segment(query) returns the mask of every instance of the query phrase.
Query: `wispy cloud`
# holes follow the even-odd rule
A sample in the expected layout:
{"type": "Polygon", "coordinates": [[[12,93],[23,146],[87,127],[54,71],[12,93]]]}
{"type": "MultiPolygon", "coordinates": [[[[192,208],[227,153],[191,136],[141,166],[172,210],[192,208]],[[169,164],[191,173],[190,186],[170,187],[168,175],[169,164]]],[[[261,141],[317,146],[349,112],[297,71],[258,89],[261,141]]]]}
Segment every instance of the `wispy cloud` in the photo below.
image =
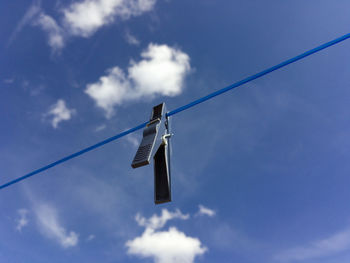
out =
{"type": "Polygon", "coordinates": [[[350,251],[350,227],[344,230],[335,234],[324,239],[317,240],[311,243],[304,246],[301,246],[285,250],[275,255],[274,258],[276,261],[283,262],[310,261],[308,260],[315,259],[330,256],[343,251],[350,251]]]}
{"type": "Polygon", "coordinates": [[[19,216],[20,217],[16,219],[16,230],[20,231],[21,233],[22,228],[28,225],[28,216],[27,218],[28,210],[26,209],[19,209],[17,212],[19,216]]]}
{"type": "Polygon", "coordinates": [[[140,42],[134,35],[129,32],[131,31],[126,31],[125,34],[125,38],[128,44],[129,43],[130,45],[134,45],[138,46],[140,43],[140,42]]]}
{"type": "Polygon", "coordinates": [[[18,23],[16,27],[12,33],[8,41],[7,46],[8,46],[15,40],[17,36],[28,23],[34,26],[39,26],[42,30],[46,32],[48,36],[48,43],[54,53],[58,52],[64,47],[65,43],[65,38],[66,34],[64,28],[58,25],[58,23],[50,16],[44,13],[41,7],[41,0],[35,0],[30,6],[27,10],[22,18],[18,23]]]}
{"type": "Polygon", "coordinates": [[[47,33],[48,37],[48,43],[54,53],[58,52],[64,47],[65,43],[65,38],[63,29],[59,26],[53,18],[43,13],[40,13],[34,24],[39,26],[47,33]]]}
{"type": "Polygon", "coordinates": [[[54,207],[47,204],[42,204],[44,205],[39,205],[35,208],[35,212],[40,230],[45,236],[56,241],[64,248],[75,247],[78,243],[78,234],[73,231],[68,232],[59,222],[57,213],[54,207]]]}
{"type": "Polygon", "coordinates": [[[91,236],[90,234],[86,240],[88,242],[93,241],[91,240],[95,239],[95,235],[91,234],[91,236]]]}
{"type": "Polygon", "coordinates": [[[13,78],[7,78],[9,79],[5,79],[2,81],[6,84],[10,84],[14,83],[15,79],[13,78]]]}
{"type": "Polygon", "coordinates": [[[134,135],[132,134],[128,134],[130,135],[126,136],[126,140],[134,147],[138,147],[140,143],[139,139],[134,135]]]}
{"type": "Polygon", "coordinates": [[[199,209],[196,215],[201,216],[205,215],[211,217],[215,216],[216,212],[213,210],[206,207],[202,205],[199,205],[199,209]]]}
{"type": "Polygon", "coordinates": [[[104,124],[97,126],[95,130],[95,132],[98,132],[103,130],[106,129],[107,126],[104,124]]]}
{"type": "Polygon", "coordinates": [[[33,2],[30,6],[26,11],[24,15],[21,19],[17,24],[15,29],[14,30],[11,34],[9,39],[7,43],[7,46],[11,45],[23,28],[25,26],[31,22],[32,22],[32,20],[40,11],[41,10],[40,5],[40,1],[33,1],[33,2]]]}
{"type": "Polygon", "coordinates": [[[57,128],[59,123],[63,121],[70,120],[73,115],[76,111],[73,109],[71,109],[67,108],[65,101],[61,99],[59,99],[55,104],[51,106],[48,112],[48,113],[45,114],[44,117],[52,117],[51,123],[53,127],[53,128],[57,128]]]}
{"type": "Polygon", "coordinates": [[[46,89],[46,86],[42,84],[38,85],[34,87],[31,87],[30,92],[29,92],[31,96],[39,96],[37,95],[41,94],[42,91],[46,89]]]}
{"type": "Polygon", "coordinates": [[[184,79],[190,70],[189,56],[185,53],[175,48],[164,45],[150,44],[147,49],[141,53],[142,60],[138,62],[131,61],[126,75],[124,71],[117,66],[108,70],[107,75],[100,77],[99,82],[88,84],[85,91],[90,97],[94,99],[98,107],[103,108],[108,119],[114,114],[114,106],[120,105],[124,102],[144,98],[151,98],[157,95],[170,96],[175,96],[181,93],[184,87],[184,79]]]}
{"type": "Polygon", "coordinates": [[[204,254],[207,249],[203,247],[199,239],[187,236],[185,233],[181,232],[174,227],[170,227],[167,231],[155,231],[158,229],[162,228],[169,220],[177,218],[185,220],[189,218],[189,215],[183,215],[179,209],[172,213],[163,208],[161,216],[153,215],[151,218],[147,219],[139,215],[136,216],[136,220],[140,226],[144,226],[145,230],[142,235],[132,240],[127,241],[126,245],[128,248],[128,254],[135,255],[142,257],[148,257],[153,258],[155,263],[173,263],[180,262],[193,263],[196,256],[204,254]]]}

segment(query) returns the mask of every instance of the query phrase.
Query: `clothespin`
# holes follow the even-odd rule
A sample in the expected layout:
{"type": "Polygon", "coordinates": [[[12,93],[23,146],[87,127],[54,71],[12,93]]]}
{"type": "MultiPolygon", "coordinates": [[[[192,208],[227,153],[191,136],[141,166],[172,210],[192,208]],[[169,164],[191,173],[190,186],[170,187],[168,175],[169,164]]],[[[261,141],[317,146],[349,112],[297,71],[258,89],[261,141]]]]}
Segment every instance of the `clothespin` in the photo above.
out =
{"type": "Polygon", "coordinates": [[[165,102],[153,107],[153,108],[150,120],[149,122],[143,131],[143,137],[135,156],[132,162],[131,167],[136,168],[150,164],[150,161],[153,156],[154,162],[154,198],[155,204],[165,203],[171,201],[171,188],[170,165],[170,147],[169,140],[171,136],[170,129],[169,117],[166,116],[166,111],[165,102]]]}

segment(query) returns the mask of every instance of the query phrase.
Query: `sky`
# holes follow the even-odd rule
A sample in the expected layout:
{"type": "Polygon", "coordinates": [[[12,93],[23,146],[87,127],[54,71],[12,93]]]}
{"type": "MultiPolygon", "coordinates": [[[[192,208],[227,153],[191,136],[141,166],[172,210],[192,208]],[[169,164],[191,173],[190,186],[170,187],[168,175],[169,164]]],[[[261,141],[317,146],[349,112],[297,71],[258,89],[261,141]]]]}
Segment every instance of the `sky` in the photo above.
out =
{"type": "MultiPolygon", "coordinates": [[[[350,97],[350,44],[348,40],[171,117],[172,131],[171,146],[172,203],[154,205],[153,164],[132,170],[131,163],[142,137],[141,130],[0,191],[0,262],[18,263],[25,262],[96,262],[199,263],[214,262],[265,263],[345,263],[350,261],[350,193],[349,189],[350,119],[348,112],[350,97]]],[[[79,0],[35,1],[14,0],[0,2],[0,185],[148,120],[153,106],[165,101],[169,111],[324,43],[350,32],[350,3],[346,0],[297,0],[291,1],[221,0],[79,0]]]]}

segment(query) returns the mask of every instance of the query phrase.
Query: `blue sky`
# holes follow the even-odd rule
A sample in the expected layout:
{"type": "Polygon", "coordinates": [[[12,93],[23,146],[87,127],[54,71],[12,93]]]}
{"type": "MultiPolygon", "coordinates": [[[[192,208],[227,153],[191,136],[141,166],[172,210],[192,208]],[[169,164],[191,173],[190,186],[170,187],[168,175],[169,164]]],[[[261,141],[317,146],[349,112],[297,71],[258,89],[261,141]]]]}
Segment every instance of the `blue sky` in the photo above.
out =
{"type": "MultiPolygon", "coordinates": [[[[1,191],[0,196],[0,262],[153,262],[157,263],[192,262],[288,263],[293,262],[350,262],[349,164],[350,130],[348,107],[350,99],[349,41],[339,44],[189,110],[172,117],[172,184],[173,202],[156,206],[153,202],[153,166],[134,169],[130,166],[143,132],[137,132],[1,191]]],[[[345,0],[247,1],[102,0],[64,1],[33,1],[13,0],[0,3],[0,118],[0,152],[1,184],[148,120],[152,107],[162,102],[171,110],[321,44],[348,33],[350,29],[350,2],[345,0]]]]}

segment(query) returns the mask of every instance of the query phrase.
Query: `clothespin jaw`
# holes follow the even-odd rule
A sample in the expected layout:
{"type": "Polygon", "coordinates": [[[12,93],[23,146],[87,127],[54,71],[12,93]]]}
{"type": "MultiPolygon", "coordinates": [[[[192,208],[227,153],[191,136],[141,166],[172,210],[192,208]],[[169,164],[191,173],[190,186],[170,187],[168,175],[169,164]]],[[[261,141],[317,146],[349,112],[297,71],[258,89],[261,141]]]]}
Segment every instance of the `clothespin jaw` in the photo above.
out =
{"type": "Polygon", "coordinates": [[[170,173],[170,148],[169,139],[171,135],[170,132],[170,126],[169,119],[166,115],[166,111],[165,102],[153,107],[153,108],[150,120],[149,122],[143,131],[143,137],[139,147],[136,153],[131,166],[137,168],[149,164],[152,156],[154,160],[154,182],[155,186],[154,191],[154,195],[155,203],[158,204],[172,201],[171,200],[170,173]]]}

